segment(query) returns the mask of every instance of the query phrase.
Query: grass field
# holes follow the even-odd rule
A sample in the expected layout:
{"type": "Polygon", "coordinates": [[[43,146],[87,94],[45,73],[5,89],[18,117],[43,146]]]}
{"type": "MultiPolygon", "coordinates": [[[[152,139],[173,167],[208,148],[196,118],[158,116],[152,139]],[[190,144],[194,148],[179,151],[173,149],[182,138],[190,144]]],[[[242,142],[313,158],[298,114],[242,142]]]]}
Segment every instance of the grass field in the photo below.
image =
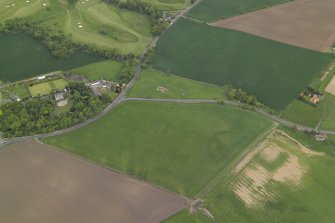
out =
{"type": "Polygon", "coordinates": [[[34,97],[42,96],[50,94],[52,91],[52,87],[51,87],[49,82],[43,82],[41,83],[36,84],[32,86],[30,86],[28,87],[28,91],[29,91],[31,96],[34,97]]]}
{"type": "Polygon", "coordinates": [[[190,215],[187,210],[184,210],[176,215],[162,222],[163,223],[213,223],[213,221],[207,217],[198,212],[199,213],[197,213],[190,215]]]}
{"type": "Polygon", "coordinates": [[[293,130],[287,127],[281,126],[280,125],[279,129],[297,140],[306,147],[318,152],[323,152],[329,154],[327,155],[335,156],[335,136],[333,135],[328,135],[328,140],[324,141],[316,141],[314,135],[310,134],[305,134],[304,132],[293,130]]]}
{"type": "Polygon", "coordinates": [[[161,10],[180,10],[185,8],[190,4],[190,0],[143,0],[150,3],[155,7],[161,10]]]}
{"type": "Polygon", "coordinates": [[[6,82],[13,82],[25,79],[42,74],[48,73],[52,71],[73,69],[73,68],[103,60],[101,58],[86,54],[79,54],[69,58],[63,59],[58,59],[51,55],[46,46],[29,35],[24,33],[20,33],[7,36],[0,37],[0,79],[6,82]]]}
{"type": "MultiPolygon", "coordinates": [[[[32,0],[28,3],[21,0],[6,0],[0,3],[0,21],[17,17],[25,17],[30,21],[39,23],[46,28],[52,33],[57,33],[60,31],[72,36],[73,40],[81,43],[94,45],[99,48],[108,49],[116,49],[120,52],[125,54],[130,53],[140,54],[149,43],[153,38],[151,34],[149,17],[127,10],[123,10],[108,4],[106,4],[98,0],[81,0],[73,6],[68,4],[67,1],[51,0],[32,0]],[[8,5],[16,4],[13,7],[5,8],[8,5]]],[[[171,2],[173,7],[179,7],[181,3],[177,2],[171,2]]]]}
{"type": "Polygon", "coordinates": [[[335,166],[335,159],[325,156],[312,155],[308,152],[303,152],[297,144],[289,139],[278,135],[274,135],[267,140],[264,145],[264,149],[236,176],[228,186],[222,186],[218,188],[209,195],[206,201],[208,207],[219,222],[263,223],[274,222],[304,222],[308,223],[321,222],[333,222],[335,219],[335,214],[332,207],[335,205],[335,196],[333,192],[335,180],[335,174],[332,170],[335,166]]]}
{"type": "Polygon", "coordinates": [[[68,84],[68,82],[66,80],[62,79],[56,79],[58,80],[54,80],[49,83],[53,86],[53,88],[56,90],[63,90],[68,84]]]}
{"type": "Polygon", "coordinates": [[[96,45],[99,48],[110,49],[114,48],[118,50],[122,53],[134,53],[138,54],[143,51],[146,46],[151,42],[152,38],[150,30],[150,21],[147,17],[131,11],[120,9],[111,5],[106,4],[97,0],[91,0],[87,1],[80,1],[74,6],[64,6],[57,11],[57,15],[48,19],[43,19],[43,16],[36,15],[40,18],[41,25],[49,28],[54,32],[62,31],[72,36],[73,40],[83,43],[96,45]]]}
{"type": "Polygon", "coordinates": [[[7,19],[11,19],[17,17],[24,17],[32,15],[36,13],[42,9],[43,7],[43,3],[47,2],[47,0],[29,0],[29,2],[28,2],[21,0],[3,0],[1,1],[0,2],[0,22],[5,20],[7,19]]]}
{"type": "Polygon", "coordinates": [[[290,1],[288,0],[251,0],[253,1],[237,0],[232,1],[230,0],[203,0],[189,12],[188,12],[187,16],[192,18],[206,22],[210,22],[224,18],[233,16],[245,13],[253,10],[271,6],[277,4],[290,1]]]}
{"type": "Polygon", "coordinates": [[[203,24],[192,22],[186,19],[181,19],[160,39],[155,50],[154,68],[170,73],[196,80],[219,85],[222,85],[230,83],[257,97],[262,103],[276,110],[281,110],[285,108],[332,60],[330,55],[282,44],[280,43],[235,31],[227,30],[213,27],[203,24]]]}
{"type": "Polygon", "coordinates": [[[11,92],[16,96],[17,96],[21,99],[22,99],[26,98],[30,96],[28,90],[27,92],[27,88],[24,85],[20,84],[14,84],[16,85],[11,85],[3,89],[7,94],[10,94],[11,92]]]}
{"type": "Polygon", "coordinates": [[[310,127],[314,128],[322,121],[322,117],[326,104],[327,103],[323,101],[316,107],[315,107],[300,100],[296,99],[284,110],[281,117],[290,121],[310,127]]]}
{"type": "Polygon", "coordinates": [[[71,133],[55,137],[45,139],[45,142],[105,165],[122,171],[173,191],[189,196],[194,196],[233,160],[248,148],[249,144],[253,142],[257,136],[272,127],[272,122],[257,115],[237,108],[214,104],[210,105],[138,102],[128,102],[118,106],[106,116],[94,123],[71,133]]]}
{"type": "Polygon", "coordinates": [[[139,79],[134,86],[134,87],[129,90],[127,97],[155,98],[169,98],[192,99],[220,99],[224,98],[225,93],[225,89],[222,87],[208,84],[168,74],[158,71],[152,69],[142,70],[142,72],[139,79]]]}
{"type": "MultiPolygon", "coordinates": [[[[282,117],[293,122],[303,125],[314,127],[318,126],[320,130],[321,129],[331,130],[335,130],[335,96],[328,93],[325,90],[326,87],[331,80],[334,74],[335,70],[331,71],[327,70],[328,76],[321,78],[325,73],[320,74],[317,78],[315,78],[309,86],[321,92],[322,94],[321,100],[320,104],[315,107],[312,106],[299,100],[294,100],[282,113],[282,117]]],[[[333,68],[333,65],[329,66],[333,68]]]]}
{"type": "Polygon", "coordinates": [[[99,80],[103,79],[108,80],[112,80],[116,81],[120,79],[120,71],[123,65],[122,63],[116,61],[110,60],[100,62],[88,65],[81,67],[76,68],[70,71],[76,73],[83,75],[86,78],[90,80],[99,80]]]}

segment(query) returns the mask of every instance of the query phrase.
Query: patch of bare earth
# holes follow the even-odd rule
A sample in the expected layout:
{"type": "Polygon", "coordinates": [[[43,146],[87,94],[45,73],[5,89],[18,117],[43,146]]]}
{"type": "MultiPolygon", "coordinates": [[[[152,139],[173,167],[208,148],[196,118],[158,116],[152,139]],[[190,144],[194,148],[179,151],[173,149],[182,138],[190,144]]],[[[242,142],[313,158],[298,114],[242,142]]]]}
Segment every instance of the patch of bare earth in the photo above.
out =
{"type": "Polygon", "coordinates": [[[186,200],[173,194],[163,191],[148,184],[99,166],[33,141],[27,141],[13,144],[0,149],[0,222],[7,223],[105,223],[157,223],[176,213],[187,206],[186,200]]]}
{"type": "Polygon", "coordinates": [[[168,91],[168,89],[162,86],[158,86],[160,87],[157,87],[156,91],[157,91],[161,93],[167,93],[168,91]]]}
{"type": "Polygon", "coordinates": [[[333,95],[335,95],[335,75],[325,89],[327,92],[333,95]]]}
{"type": "MultiPolygon", "coordinates": [[[[275,182],[283,183],[298,186],[302,181],[303,176],[308,170],[299,163],[299,157],[293,154],[289,153],[289,156],[287,160],[284,164],[273,171],[269,171],[259,164],[258,163],[250,165],[242,171],[241,177],[239,181],[234,187],[234,192],[244,203],[248,207],[257,207],[262,206],[265,201],[270,200],[275,200],[277,196],[277,192],[269,190],[267,186],[268,185],[275,182]]],[[[274,162],[278,158],[280,153],[285,151],[284,149],[277,145],[272,144],[267,147],[265,147],[261,154],[269,162],[274,162]]]]}
{"type": "Polygon", "coordinates": [[[211,24],[211,25],[224,28],[236,30],[267,38],[284,43],[323,52],[327,52],[331,50],[332,46],[335,41],[335,0],[295,0],[295,1],[256,11],[242,15],[218,21],[211,24]]]}
{"type": "Polygon", "coordinates": [[[267,161],[271,162],[277,159],[277,158],[282,151],[279,147],[273,144],[263,150],[261,154],[262,154],[262,155],[267,161]]]}
{"type": "Polygon", "coordinates": [[[276,170],[272,177],[272,179],[279,182],[284,182],[282,183],[288,182],[292,183],[297,186],[301,183],[302,178],[306,171],[306,169],[301,166],[299,162],[299,157],[295,156],[290,155],[290,156],[287,161],[283,166],[276,170]]]}

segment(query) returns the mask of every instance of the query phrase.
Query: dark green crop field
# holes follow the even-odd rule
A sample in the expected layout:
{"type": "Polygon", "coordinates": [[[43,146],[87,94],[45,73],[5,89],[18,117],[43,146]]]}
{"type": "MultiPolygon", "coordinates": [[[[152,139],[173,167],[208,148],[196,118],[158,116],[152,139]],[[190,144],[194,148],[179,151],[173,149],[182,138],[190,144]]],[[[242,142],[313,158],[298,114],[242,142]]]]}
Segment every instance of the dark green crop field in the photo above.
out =
{"type": "Polygon", "coordinates": [[[62,59],[58,59],[50,54],[50,52],[46,46],[28,34],[21,33],[2,37],[0,39],[0,80],[5,81],[13,82],[17,81],[49,72],[59,70],[66,70],[102,60],[101,58],[85,54],[79,54],[69,58],[62,59]]]}
{"type": "Polygon", "coordinates": [[[222,85],[230,83],[236,87],[240,87],[245,91],[257,97],[261,102],[274,109],[281,110],[285,108],[317,75],[321,73],[326,66],[331,62],[332,58],[330,55],[283,44],[251,35],[235,31],[222,29],[181,19],[178,23],[173,26],[159,41],[155,51],[154,68],[168,73],[172,73],[183,77],[218,85],[222,85]]]}
{"type": "Polygon", "coordinates": [[[187,16],[196,19],[206,22],[213,22],[213,21],[237,15],[258,9],[263,8],[290,1],[291,0],[202,0],[202,1],[189,12],[188,12],[187,16]]]}
{"type": "Polygon", "coordinates": [[[272,127],[272,122],[256,114],[232,107],[213,104],[187,104],[144,102],[127,102],[117,107],[101,119],[90,125],[70,133],[55,137],[44,139],[48,143],[102,164],[106,165],[143,179],[170,190],[189,196],[194,196],[243,152],[249,149],[254,140],[272,127]]]}

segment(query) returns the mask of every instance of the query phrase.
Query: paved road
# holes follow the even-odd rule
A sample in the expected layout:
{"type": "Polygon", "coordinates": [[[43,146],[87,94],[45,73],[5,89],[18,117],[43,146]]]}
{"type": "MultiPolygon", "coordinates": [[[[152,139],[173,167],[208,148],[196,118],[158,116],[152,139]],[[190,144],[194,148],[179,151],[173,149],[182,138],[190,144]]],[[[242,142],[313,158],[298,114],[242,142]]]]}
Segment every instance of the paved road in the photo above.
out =
{"type": "Polygon", "coordinates": [[[200,2],[203,0],[198,0],[191,5],[176,16],[171,22],[166,29],[162,32],[160,36],[156,37],[146,49],[145,51],[146,51],[151,48],[155,47],[156,44],[160,38],[161,37],[166,33],[168,29],[172,27],[180,18],[185,17],[183,16],[200,2]]]}

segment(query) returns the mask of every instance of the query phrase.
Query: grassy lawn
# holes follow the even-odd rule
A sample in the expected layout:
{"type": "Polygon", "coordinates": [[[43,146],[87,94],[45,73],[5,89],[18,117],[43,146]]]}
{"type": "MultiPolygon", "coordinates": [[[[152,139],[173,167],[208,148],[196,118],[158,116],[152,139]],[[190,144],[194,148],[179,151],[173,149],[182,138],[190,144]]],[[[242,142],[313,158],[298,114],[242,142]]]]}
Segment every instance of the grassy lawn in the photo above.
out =
{"type": "Polygon", "coordinates": [[[58,106],[55,108],[54,115],[58,115],[63,114],[70,112],[71,108],[72,108],[73,104],[71,101],[68,101],[67,105],[60,107],[58,106]]]}
{"type": "Polygon", "coordinates": [[[255,96],[264,104],[274,109],[279,111],[285,108],[332,60],[330,55],[312,51],[283,44],[262,38],[239,32],[212,27],[204,24],[192,22],[186,19],[181,19],[160,39],[155,50],[154,68],[165,72],[208,83],[222,85],[230,83],[234,86],[240,87],[245,91],[255,96]]]}
{"type": "Polygon", "coordinates": [[[76,68],[70,71],[76,73],[83,75],[86,78],[90,80],[102,80],[100,79],[111,80],[116,81],[120,79],[120,71],[123,65],[122,63],[116,61],[110,60],[100,62],[88,65],[81,67],[76,68]]]}
{"type": "Polygon", "coordinates": [[[204,83],[168,74],[158,71],[151,69],[142,70],[140,77],[132,89],[131,88],[126,97],[158,98],[168,98],[191,99],[220,99],[224,98],[225,90],[223,87],[211,85],[204,83]]]}
{"type": "Polygon", "coordinates": [[[232,1],[230,0],[203,0],[189,12],[188,12],[187,16],[192,18],[206,22],[210,22],[221,19],[241,14],[246,13],[253,10],[267,7],[278,4],[290,1],[288,0],[251,0],[253,1],[237,0],[232,1]]]}
{"type": "Polygon", "coordinates": [[[68,82],[66,80],[62,79],[59,79],[51,81],[51,84],[55,90],[63,90],[68,84],[68,82]]]}
{"type": "Polygon", "coordinates": [[[335,214],[333,210],[335,203],[335,195],[333,192],[335,181],[335,160],[327,156],[311,156],[301,151],[296,143],[284,137],[276,135],[266,141],[281,148],[280,154],[286,154],[288,158],[274,169],[270,168],[271,163],[276,161],[280,156],[270,161],[263,153],[259,153],[232,181],[227,187],[223,186],[216,189],[207,197],[206,202],[209,209],[214,215],[218,222],[258,223],[279,222],[302,222],[306,223],[323,222],[333,222],[335,219],[335,214]],[[244,193],[238,192],[240,188],[245,188],[244,193]],[[258,177],[250,178],[254,174],[258,174],[258,177]],[[248,203],[245,201],[249,198],[248,203]]]}
{"type": "Polygon", "coordinates": [[[28,89],[30,93],[31,96],[34,97],[47,95],[51,93],[53,89],[52,88],[49,83],[50,82],[42,82],[44,83],[39,83],[32,86],[29,86],[28,89]]]}
{"type": "Polygon", "coordinates": [[[232,162],[236,157],[249,148],[248,146],[260,135],[272,127],[272,122],[256,114],[240,109],[223,105],[209,104],[203,105],[195,104],[162,103],[142,102],[128,102],[118,106],[107,115],[93,124],[70,133],[55,137],[44,139],[45,142],[102,164],[143,179],[170,190],[189,196],[193,196],[197,193],[232,162]]]}

